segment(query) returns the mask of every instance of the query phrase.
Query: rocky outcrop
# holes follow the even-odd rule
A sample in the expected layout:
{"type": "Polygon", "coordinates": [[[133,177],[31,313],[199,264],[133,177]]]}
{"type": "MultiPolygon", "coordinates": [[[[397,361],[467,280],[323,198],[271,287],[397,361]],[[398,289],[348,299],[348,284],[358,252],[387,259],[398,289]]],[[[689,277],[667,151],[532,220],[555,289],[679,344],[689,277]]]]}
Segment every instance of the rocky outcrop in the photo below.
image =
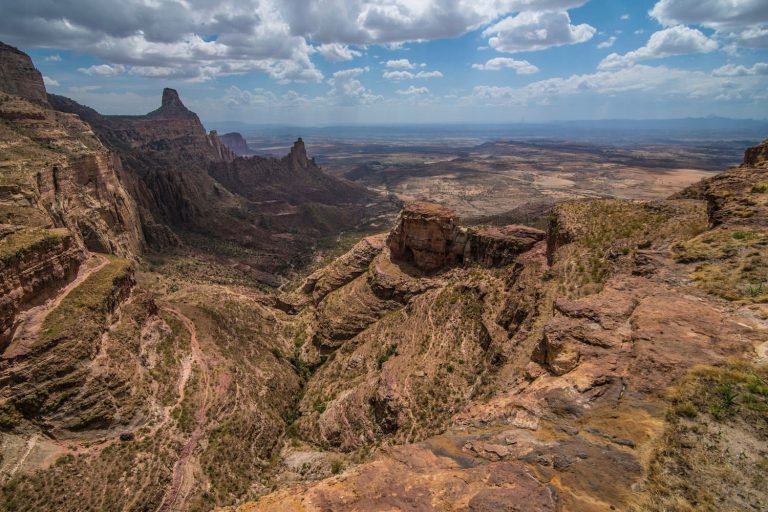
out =
{"type": "Polygon", "coordinates": [[[236,156],[250,156],[256,153],[248,146],[246,141],[240,133],[236,132],[230,132],[220,136],[222,143],[230,149],[236,156]]]}
{"type": "Polygon", "coordinates": [[[27,229],[0,225],[0,352],[5,349],[13,334],[16,316],[20,311],[40,302],[54,294],[58,288],[67,282],[76,274],[84,255],[69,231],[65,229],[47,230],[27,229]]]}
{"type": "Polygon", "coordinates": [[[483,226],[471,227],[460,227],[458,217],[451,209],[424,202],[406,205],[401,212],[394,228],[387,239],[388,246],[393,259],[412,263],[421,270],[429,272],[454,265],[476,263],[486,266],[508,266],[520,254],[528,250],[537,242],[544,238],[544,232],[524,226],[513,225],[500,227],[483,226]]]}
{"type": "Polygon", "coordinates": [[[4,157],[3,166],[4,182],[0,190],[0,222],[21,226],[40,227],[67,227],[76,237],[76,242],[90,250],[127,256],[138,255],[142,250],[144,241],[135,203],[126,191],[120,178],[121,168],[119,159],[101,143],[88,126],[78,116],[54,110],[48,102],[42,77],[25,54],[0,42],[0,117],[4,122],[0,135],[0,144],[4,157]]]}
{"type": "Polygon", "coordinates": [[[207,135],[197,116],[185,107],[175,90],[165,89],[161,107],[145,116],[104,116],[67,98],[50,96],[56,108],[75,113],[87,121],[107,144],[118,152],[123,163],[125,185],[138,204],[145,238],[157,249],[171,245],[176,239],[164,226],[175,232],[198,233],[246,247],[238,261],[250,269],[254,279],[276,287],[281,281],[275,274],[290,270],[292,263],[306,256],[306,251],[317,239],[344,230],[361,227],[393,212],[394,205],[363,187],[326,174],[307,156],[303,141],[297,141],[289,154],[282,158],[238,158],[223,144],[215,130],[207,135]]]}
{"type": "MultiPolygon", "coordinates": [[[[411,443],[382,449],[369,462],[318,483],[299,484],[240,507],[240,511],[270,510],[279,503],[291,510],[356,510],[367,506],[400,507],[394,497],[407,495],[409,506],[455,510],[629,510],[646,493],[643,503],[656,503],[655,482],[647,481],[649,452],[685,459],[700,432],[727,430],[752,447],[766,438],[764,429],[734,420],[738,406],[721,405],[737,395],[725,374],[756,383],[746,370],[722,369],[735,359],[765,358],[767,344],[763,288],[753,283],[751,297],[745,296],[743,282],[765,283],[766,248],[762,168],[748,164],[706,181],[673,199],[653,202],[606,200],[564,202],[553,209],[546,243],[541,232],[516,226],[463,228],[452,213],[434,205],[407,205],[386,242],[389,248],[374,257],[367,271],[305,306],[312,312],[308,340],[322,342],[325,357],[304,388],[297,424],[303,438],[322,446],[353,452],[378,443],[411,443]],[[715,382],[727,382],[695,406],[689,399],[669,398],[668,387],[685,380],[692,367],[715,382]],[[742,276],[728,305],[698,283],[707,277],[732,287],[726,268],[742,276]],[[695,434],[684,439],[668,438],[670,425],[695,434]],[[483,265],[467,268],[459,263],[475,260],[483,265]],[[507,264],[503,270],[482,268],[507,264]]],[[[760,501],[765,494],[749,477],[739,479],[737,494],[711,479],[714,497],[706,503],[726,502],[735,510],[760,501]]],[[[683,473],[705,482],[723,462],[739,468],[737,458],[760,459],[743,452],[718,458],[708,470],[687,466],[683,473]]],[[[693,489],[689,509],[695,509],[701,494],[693,489]]],[[[661,475],[676,473],[682,466],[672,464],[661,475]]],[[[312,293],[322,271],[304,293],[312,293]]],[[[351,270],[357,260],[348,254],[351,270]]],[[[336,268],[332,275],[347,275],[336,268]]]]}
{"type": "Polygon", "coordinates": [[[0,42],[0,91],[29,100],[42,105],[48,105],[46,92],[41,73],[36,69],[28,55],[13,47],[0,42]]]}
{"type": "Polygon", "coordinates": [[[745,151],[743,166],[764,167],[768,164],[768,138],[759,145],[749,148],[745,151]]]}
{"type": "Polygon", "coordinates": [[[62,113],[18,97],[0,93],[0,118],[6,121],[4,129],[0,130],[0,144],[5,154],[4,171],[7,180],[0,193],[0,222],[24,226],[47,227],[66,227],[77,236],[78,242],[89,250],[126,256],[141,254],[144,241],[136,205],[125,189],[120,178],[121,161],[102,145],[87,125],[74,115],[62,113]]]}

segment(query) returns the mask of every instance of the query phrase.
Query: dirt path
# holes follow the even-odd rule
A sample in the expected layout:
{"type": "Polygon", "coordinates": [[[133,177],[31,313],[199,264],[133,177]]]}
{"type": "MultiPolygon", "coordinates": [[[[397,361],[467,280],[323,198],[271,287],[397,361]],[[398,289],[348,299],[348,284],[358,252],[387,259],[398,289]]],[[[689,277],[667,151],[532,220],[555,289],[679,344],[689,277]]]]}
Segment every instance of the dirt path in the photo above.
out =
{"type": "Polygon", "coordinates": [[[179,399],[176,404],[181,404],[184,398],[184,389],[190,376],[193,364],[200,368],[201,372],[202,394],[200,403],[194,415],[195,427],[175,464],[171,484],[167,490],[157,512],[169,512],[173,510],[178,501],[190,492],[193,483],[192,479],[193,475],[192,456],[203,435],[209,409],[217,396],[223,395],[229,385],[230,377],[225,373],[221,373],[214,390],[211,381],[211,372],[207,360],[200,347],[194,322],[179,310],[172,307],[163,308],[177,317],[183,324],[190,334],[190,342],[191,354],[184,364],[179,382],[179,399]]]}
{"type": "Polygon", "coordinates": [[[11,359],[28,354],[36,341],[44,320],[51,311],[57,307],[68,294],[86,280],[89,276],[105,267],[110,261],[104,257],[95,255],[80,266],[77,276],[68,284],[59,291],[57,295],[40,305],[29,309],[19,314],[17,318],[19,323],[11,342],[2,355],[2,359],[11,359]],[[88,264],[93,260],[98,261],[97,265],[88,264]]]}

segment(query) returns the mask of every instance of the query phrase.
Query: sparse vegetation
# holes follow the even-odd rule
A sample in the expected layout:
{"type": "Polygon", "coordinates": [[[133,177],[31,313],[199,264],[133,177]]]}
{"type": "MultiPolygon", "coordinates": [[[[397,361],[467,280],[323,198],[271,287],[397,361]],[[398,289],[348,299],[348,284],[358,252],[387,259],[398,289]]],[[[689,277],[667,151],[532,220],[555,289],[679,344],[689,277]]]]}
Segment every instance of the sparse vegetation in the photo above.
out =
{"type": "Polygon", "coordinates": [[[764,448],[768,439],[768,367],[757,367],[744,362],[734,361],[722,367],[696,367],[677,385],[670,391],[670,407],[665,430],[650,466],[647,494],[634,510],[651,511],[695,511],[748,510],[750,504],[764,503],[768,497],[764,448]]]}

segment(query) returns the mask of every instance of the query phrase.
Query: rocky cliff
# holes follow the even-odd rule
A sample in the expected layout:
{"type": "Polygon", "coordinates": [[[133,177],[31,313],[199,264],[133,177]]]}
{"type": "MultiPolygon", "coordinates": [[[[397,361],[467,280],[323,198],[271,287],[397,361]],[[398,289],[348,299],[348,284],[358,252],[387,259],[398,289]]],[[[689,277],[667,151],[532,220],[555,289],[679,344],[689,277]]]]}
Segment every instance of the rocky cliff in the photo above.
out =
{"type": "Polygon", "coordinates": [[[544,232],[526,226],[512,225],[499,227],[483,226],[466,227],[460,226],[458,217],[452,210],[438,205],[420,202],[407,205],[401,212],[394,227],[387,240],[388,246],[393,259],[405,262],[411,262],[418,268],[425,271],[433,271],[457,264],[467,264],[478,263],[489,267],[510,265],[518,255],[531,249],[534,244],[544,239],[544,232]]]}
{"type": "Polygon", "coordinates": [[[27,56],[5,45],[0,50],[0,58],[8,65],[15,63],[17,72],[3,71],[4,82],[0,88],[0,117],[4,122],[0,130],[0,145],[3,151],[3,180],[0,186],[0,223],[41,227],[66,227],[75,233],[79,242],[90,250],[127,256],[140,254],[144,242],[135,203],[122,184],[120,160],[104,146],[87,125],[76,116],[51,109],[39,93],[45,90],[41,79],[27,56]],[[12,93],[24,90],[23,97],[12,93]]]}
{"type": "Polygon", "coordinates": [[[240,133],[236,132],[230,132],[220,136],[222,143],[228,147],[236,156],[250,156],[256,153],[248,146],[246,141],[240,133]]]}
{"type": "Polygon", "coordinates": [[[47,106],[47,96],[41,73],[35,68],[31,60],[26,54],[15,48],[0,42],[0,91],[29,100],[36,103],[47,106]]]}
{"type": "Polygon", "coordinates": [[[288,155],[281,159],[256,157],[238,158],[223,144],[215,131],[207,135],[196,114],[186,108],[175,90],[165,89],[160,108],[143,116],[104,116],[67,98],[51,96],[50,101],[56,108],[77,114],[91,125],[105,143],[116,150],[124,164],[126,186],[138,203],[146,239],[155,247],[161,248],[178,243],[173,232],[190,241],[189,235],[212,237],[243,247],[238,262],[250,268],[253,277],[273,286],[281,281],[276,274],[287,272],[316,240],[343,230],[360,228],[394,212],[392,204],[361,186],[327,175],[308,158],[303,141],[299,139],[288,155]]]}
{"type": "Polygon", "coordinates": [[[356,458],[379,445],[368,462],[316,483],[299,483],[236,509],[241,512],[268,510],[356,510],[370,507],[421,510],[507,510],[525,502],[524,510],[693,510],[748,509],[767,498],[759,480],[749,474],[763,459],[756,447],[768,440],[765,391],[767,335],[765,213],[768,209],[763,164],[753,158],[761,149],[750,150],[743,164],[661,202],[602,200],[561,203],[552,212],[546,241],[540,232],[507,228],[479,228],[475,250],[454,250],[468,241],[452,212],[433,205],[409,205],[403,210],[384,247],[363,241],[334,265],[311,276],[299,292],[312,295],[299,312],[306,340],[298,353],[312,369],[299,406],[297,438],[356,458]],[[497,263],[495,243],[511,235],[531,239],[497,263]],[[458,254],[470,254],[483,265],[463,266],[458,254]],[[720,470],[733,476],[726,484],[720,470]]]}

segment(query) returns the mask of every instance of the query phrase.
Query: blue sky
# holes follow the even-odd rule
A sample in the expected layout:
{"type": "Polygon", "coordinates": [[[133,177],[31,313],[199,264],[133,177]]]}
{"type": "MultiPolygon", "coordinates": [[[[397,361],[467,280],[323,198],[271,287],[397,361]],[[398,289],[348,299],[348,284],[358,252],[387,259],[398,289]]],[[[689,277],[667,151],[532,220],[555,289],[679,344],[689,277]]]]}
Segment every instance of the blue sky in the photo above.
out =
{"type": "Polygon", "coordinates": [[[103,0],[1,0],[0,39],[29,53],[45,77],[50,92],[66,95],[108,114],[143,113],[157,107],[163,86],[178,88],[184,102],[205,120],[318,125],[342,123],[507,122],[579,119],[693,117],[715,115],[743,118],[768,118],[768,3],[763,0],[662,0],[654,1],[564,0],[126,0],[117,3],[103,0]]]}

